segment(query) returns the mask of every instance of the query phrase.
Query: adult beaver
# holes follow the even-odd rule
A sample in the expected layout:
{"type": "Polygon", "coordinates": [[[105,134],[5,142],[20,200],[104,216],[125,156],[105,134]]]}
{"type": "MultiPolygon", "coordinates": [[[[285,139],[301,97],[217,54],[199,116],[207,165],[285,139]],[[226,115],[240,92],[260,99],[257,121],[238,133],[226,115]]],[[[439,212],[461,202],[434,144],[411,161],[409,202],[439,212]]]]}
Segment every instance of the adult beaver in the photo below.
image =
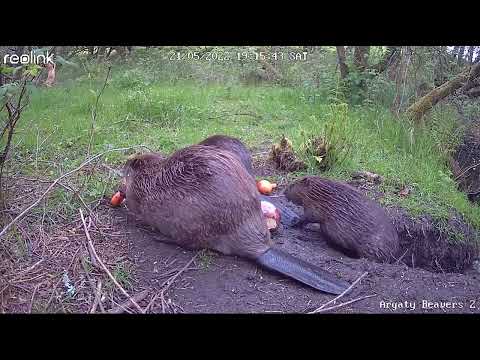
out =
{"type": "Polygon", "coordinates": [[[199,143],[199,145],[212,146],[225,150],[232,152],[236,156],[237,156],[248,172],[250,174],[253,176],[253,171],[251,153],[244,143],[239,140],[239,139],[225,135],[214,135],[205,139],[199,143]]]}
{"type": "Polygon", "coordinates": [[[236,255],[254,260],[267,268],[291,277],[316,289],[335,294],[340,294],[348,287],[348,283],[319,268],[272,247],[272,242],[262,212],[259,196],[252,178],[234,155],[227,151],[201,145],[194,145],[175,152],[166,160],[153,153],[142,154],[129,159],[124,167],[126,195],[128,208],[146,223],[162,234],[166,241],[191,249],[209,248],[228,255],[236,255]]]}
{"type": "Polygon", "coordinates": [[[299,225],[311,222],[320,223],[321,230],[329,243],[342,249],[355,257],[365,257],[376,261],[389,262],[395,259],[399,249],[399,241],[397,233],[388,216],[380,205],[362,194],[354,188],[347,184],[314,176],[307,176],[287,186],[285,193],[287,199],[304,207],[304,214],[300,220],[299,225]]]}

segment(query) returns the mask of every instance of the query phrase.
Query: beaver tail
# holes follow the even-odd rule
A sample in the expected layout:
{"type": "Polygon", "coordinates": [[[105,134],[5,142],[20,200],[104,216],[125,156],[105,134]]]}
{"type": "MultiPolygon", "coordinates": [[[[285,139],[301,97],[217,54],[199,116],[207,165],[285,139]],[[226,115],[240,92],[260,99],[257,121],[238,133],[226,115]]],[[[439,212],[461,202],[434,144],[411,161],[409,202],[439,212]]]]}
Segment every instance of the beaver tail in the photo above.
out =
{"type": "Polygon", "coordinates": [[[272,247],[255,260],[268,269],[278,272],[319,290],[328,293],[338,295],[344,292],[350,285],[350,284],[345,281],[338,278],[332,274],[325,271],[314,265],[293,256],[281,250],[273,248],[272,247]]]}

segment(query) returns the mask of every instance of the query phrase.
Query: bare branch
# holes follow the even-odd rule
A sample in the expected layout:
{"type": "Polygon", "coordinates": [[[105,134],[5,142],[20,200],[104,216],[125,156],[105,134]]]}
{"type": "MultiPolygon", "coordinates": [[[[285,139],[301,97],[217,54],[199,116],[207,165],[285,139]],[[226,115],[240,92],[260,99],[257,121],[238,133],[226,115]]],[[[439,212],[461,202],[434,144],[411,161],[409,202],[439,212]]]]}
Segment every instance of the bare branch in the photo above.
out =
{"type": "MultiPolygon", "coordinates": [[[[131,303],[129,299],[118,306],[107,311],[107,313],[116,314],[120,314],[130,307],[131,303]]],[[[133,296],[132,299],[137,303],[146,298],[149,292],[148,290],[145,290],[133,296]]]]}
{"type": "Polygon", "coordinates": [[[104,91],[106,87],[109,75],[111,70],[111,66],[109,66],[108,69],[102,89],[101,89],[96,98],[96,102],[94,108],[92,112],[92,119],[90,131],[90,137],[89,144],[87,150],[87,158],[90,154],[91,148],[93,140],[94,134],[94,128],[97,116],[97,111],[99,100],[104,91]]]}
{"type": "Polygon", "coordinates": [[[90,237],[83,213],[81,209],[79,209],[80,214],[84,229],[87,239],[88,244],[96,260],[100,265],[104,271],[112,281],[119,289],[129,300],[137,309],[141,313],[143,313],[143,310],[137,303],[125,290],[118,282],[115,278],[110,272],[103,262],[97,254],[90,237]]]}
{"type": "Polygon", "coordinates": [[[130,149],[140,147],[145,147],[142,145],[138,145],[140,146],[135,146],[131,147],[123,148],[110,149],[94,156],[84,162],[78,167],[62,175],[53,181],[52,183],[43,194],[38,197],[37,200],[30,205],[24,210],[14,219],[10,223],[6,225],[0,233],[0,238],[16,223],[20,220],[32,209],[39,204],[46,195],[63,179],[71,175],[80,170],[87,165],[93,161],[109,152],[129,150],[130,149]]]}
{"type": "Polygon", "coordinates": [[[328,308],[324,308],[320,310],[316,311],[316,313],[320,313],[330,311],[339,308],[343,307],[352,303],[372,297],[377,296],[377,294],[373,294],[371,295],[363,296],[346,302],[328,308]]]}
{"type": "Polygon", "coordinates": [[[308,313],[311,314],[312,314],[320,312],[328,305],[331,303],[333,303],[335,304],[337,300],[341,298],[349,292],[360,280],[368,274],[368,272],[364,272],[361,276],[354,281],[346,290],[339,295],[333,299],[322,305],[318,308],[315,310],[311,312],[308,313]]]}
{"type": "Polygon", "coordinates": [[[346,62],[345,47],[343,46],[338,46],[336,47],[337,53],[337,60],[338,66],[339,64],[341,78],[344,79],[347,77],[349,71],[346,62]]]}

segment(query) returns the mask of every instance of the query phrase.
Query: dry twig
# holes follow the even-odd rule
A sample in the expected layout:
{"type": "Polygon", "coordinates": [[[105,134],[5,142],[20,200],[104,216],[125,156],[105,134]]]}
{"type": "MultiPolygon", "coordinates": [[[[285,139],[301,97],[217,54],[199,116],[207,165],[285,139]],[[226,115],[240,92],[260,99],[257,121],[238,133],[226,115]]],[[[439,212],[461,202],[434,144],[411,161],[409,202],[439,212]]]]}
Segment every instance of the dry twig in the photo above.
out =
{"type": "Polygon", "coordinates": [[[88,246],[90,246],[92,252],[98,263],[111,280],[117,286],[124,296],[126,296],[129,300],[141,314],[143,310],[137,303],[125,290],[118,282],[115,278],[110,272],[103,262],[98,256],[96,252],[88,232],[88,230],[83,213],[81,209],[79,209],[80,214],[81,218],[84,228],[86,236],[87,236],[88,246]]]}
{"type": "Polygon", "coordinates": [[[178,278],[182,273],[186,271],[192,262],[197,258],[198,254],[197,252],[197,254],[193,256],[191,260],[181,269],[174,275],[172,276],[161,285],[161,287],[168,285],[164,288],[162,288],[160,292],[155,295],[148,305],[144,310],[145,314],[150,308],[158,297],[159,296],[161,297],[162,303],[162,313],[165,313],[165,309],[164,304],[166,303],[164,299],[164,294],[170,287],[174,282],[176,278],[178,278]]]}
{"type": "Polygon", "coordinates": [[[87,158],[90,154],[91,148],[92,146],[95,129],[94,129],[97,116],[97,111],[99,100],[105,89],[107,84],[108,78],[110,74],[111,68],[109,65],[108,69],[103,86],[99,93],[97,94],[96,101],[94,108],[92,110],[92,119],[90,131],[90,138],[87,150],[87,158]]]}
{"type": "Polygon", "coordinates": [[[454,178],[454,181],[457,181],[459,179],[472,169],[477,168],[475,167],[480,166],[480,162],[478,162],[470,166],[465,169],[458,175],[454,178]]]}
{"type": "Polygon", "coordinates": [[[320,313],[325,312],[339,308],[343,307],[352,303],[372,297],[377,296],[377,294],[374,294],[370,295],[364,296],[345,302],[328,308],[324,308],[320,310],[317,309],[315,313],[320,313]]]}
{"type": "MultiPolygon", "coordinates": [[[[90,311],[90,313],[95,313],[96,310],[98,305],[101,304],[101,290],[102,284],[100,279],[97,284],[96,292],[94,293],[95,297],[93,305],[90,311]]],[[[105,312],[103,308],[101,312],[105,312]]]]}
{"type": "Polygon", "coordinates": [[[322,305],[320,307],[315,310],[311,312],[308,313],[310,314],[312,314],[316,313],[321,312],[321,310],[331,303],[333,303],[335,304],[337,300],[341,298],[351,290],[360,280],[368,274],[368,272],[364,272],[361,276],[354,281],[345,291],[333,299],[322,305]]]}
{"type": "Polygon", "coordinates": [[[32,311],[33,304],[35,295],[38,289],[39,285],[35,286],[32,296],[29,306],[28,311],[28,313],[31,313],[32,311]]]}
{"type": "MultiPolygon", "coordinates": [[[[127,300],[118,306],[107,311],[107,313],[115,314],[119,314],[122,313],[131,306],[131,301],[127,300]]],[[[145,290],[133,296],[132,299],[138,303],[139,302],[146,298],[149,292],[149,290],[145,290]]]]}
{"type": "Polygon", "coordinates": [[[187,270],[191,263],[197,258],[198,254],[197,254],[192,257],[192,258],[185,266],[174,275],[165,282],[162,285],[162,286],[167,285],[166,287],[161,290],[164,292],[166,292],[174,282],[177,277],[187,270]]]}
{"type": "Polygon", "coordinates": [[[99,290],[98,291],[98,287],[96,288],[93,280],[89,274],[84,257],[81,258],[81,263],[87,277],[88,282],[90,286],[95,297],[95,301],[97,301],[96,296],[97,298],[97,294],[100,297],[98,303],[98,305],[103,313],[105,313],[105,310],[102,303],[101,298],[101,294],[99,290]]]}

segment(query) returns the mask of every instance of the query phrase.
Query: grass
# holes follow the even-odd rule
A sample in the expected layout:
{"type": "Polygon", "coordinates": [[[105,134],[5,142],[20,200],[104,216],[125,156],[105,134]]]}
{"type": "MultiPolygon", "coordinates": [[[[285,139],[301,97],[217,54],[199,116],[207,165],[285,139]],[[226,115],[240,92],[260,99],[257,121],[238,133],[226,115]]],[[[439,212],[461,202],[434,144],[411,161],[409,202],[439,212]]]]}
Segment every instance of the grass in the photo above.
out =
{"type": "Polygon", "coordinates": [[[19,231],[18,232],[16,228],[13,228],[9,235],[8,239],[10,240],[9,243],[5,243],[5,245],[9,247],[13,254],[17,259],[23,259],[27,258],[28,254],[28,247],[25,240],[21,235],[19,231]]]}
{"type": "MultiPolygon", "coordinates": [[[[125,262],[120,263],[116,263],[112,273],[113,276],[124,289],[128,290],[133,287],[134,270],[132,264],[125,262]]],[[[114,289],[116,287],[112,280],[108,279],[106,283],[106,288],[110,290],[114,289]]]]}
{"type": "Polygon", "coordinates": [[[205,270],[207,270],[213,262],[215,255],[216,254],[211,251],[210,251],[207,249],[206,249],[199,252],[198,259],[200,263],[200,266],[205,270]]]}
{"type": "MultiPolygon", "coordinates": [[[[366,170],[380,174],[386,179],[381,188],[387,193],[383,203],[401,205],[414,215],[427,213],[438,219],[447,219],[452,208],[460,212],[469,223],[480,229],[480,209],[469,202],[464,194],[458,191],[450,175],[445,156],[455,143],[455,114],[447,108],[440,108],[431,114],[428,126],[413,129],[408,122],[393,118],[388,109],[372,106],[332,106],[325,97],[311,95],[313,90],[299,87],[250,86],[211,84],[199,84],[192,81],[140,81],[123,67],[113,68],[111,79],[100,100],[94,131],[92,154],[111,148],[143,144],[152,149],[168,153],[201,140],[210,135],[219,133],[238,137],[250,147],[258,147],[266,141],[277,141],[283,133],[292,140],[295,148],[300,149],[304,138],[303,133],[320,134],[325,124],[339,124],[336,129],[349,145],[350,151],[348,158],[322,175],[338,179],[348,179],[351,171],[366,170]],[[414,188],[410,196],[403,198],[395,194],[404,184],[414,188]]],[[[81,163],[85,158],[90,137],[91,113],[96,97],[95,93],[102,85],[105,73],[104,69],[93,76],[66,80],[63,84],[54,88],[36,90],[32,95],[17,135],[22,153],[30,154],[33,159],[24,171],[38,172],[40,168],[52,177],[81,163]],[[55,162],[56,166],[43,165],[45,161],[55,162]]],[[[114,183],[107,183],[98,174],[89,179],[87,197],[93,199],[107,189],[113,188],[114,183]]],[[[118,165],[125,161],[125,154],[110,153],[104,158],[107,163],[118,165]]],[[[317,173],[314,159],[301,151],[299,155],[311,165],[307,173],[317,173]]],[[[69,199],[59,198],[59,202],[67,203],[69,199]]]]}

